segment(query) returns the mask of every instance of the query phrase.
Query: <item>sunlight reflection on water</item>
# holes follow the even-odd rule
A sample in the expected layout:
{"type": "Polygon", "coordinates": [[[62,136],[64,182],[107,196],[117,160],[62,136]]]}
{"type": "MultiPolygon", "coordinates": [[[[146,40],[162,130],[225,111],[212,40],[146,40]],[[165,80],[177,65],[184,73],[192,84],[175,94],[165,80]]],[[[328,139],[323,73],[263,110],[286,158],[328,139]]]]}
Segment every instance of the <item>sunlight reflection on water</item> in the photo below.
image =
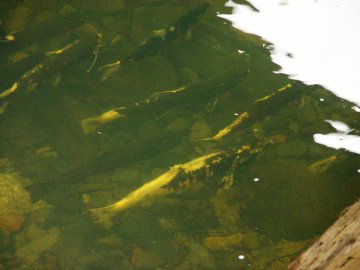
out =
{"type": "MultiPolygon", "coordinates": [[[[254,10],[247,6],[228,1],[226,5],[234,8],[232,15],[224,14],[219,16],[231,21],[234,27],[246,32],[252,33],[260,36],[274,45],[271,49],[272,60],[282,67],[278,72],[288,74],[290,78],[300,80],[308,84],[320,84],[338,96],[360,105],[360,78],[359,73],[360,53],[357,46],[360,40],[359,35],[356,34],[360,25],[360,17],[357,13],[360,9],[360,0],[350,0],[346,1],[334,0],[320,1],[308,0],[273,0],[269,1],[252,0],[248,1],[259,11],[254,10]]],[[[360,136],[336,133],[332,134],[314,134],[315,142],[335,148],[344,148],[355,153],[359,153],[360,136]]]]}
{"type": "Polygon", "coordinates": [[[320,84],[341,97],[360,104],[360,92],[358,88],[360,84],[359,72],[360,54],[358,49],[359,39],[358,31],[360,24],[360,17],[357,13],[360,9],[360,0],[341,1],[337,0],[324,1],[304,0],[297,0],[283,1],[273,0],[269,1],[252,0],[250,1],[260,12],[255,12],[248,7],[229,1],[226,6],[234,7],[232,15],[219,15],[231,21],[235,27],[247,32],[259,35],[275,45],[272,51],[272,59],[282,67],[279,72],[289,74],[292,78],[300,80],[310,84],[320,84]]]}

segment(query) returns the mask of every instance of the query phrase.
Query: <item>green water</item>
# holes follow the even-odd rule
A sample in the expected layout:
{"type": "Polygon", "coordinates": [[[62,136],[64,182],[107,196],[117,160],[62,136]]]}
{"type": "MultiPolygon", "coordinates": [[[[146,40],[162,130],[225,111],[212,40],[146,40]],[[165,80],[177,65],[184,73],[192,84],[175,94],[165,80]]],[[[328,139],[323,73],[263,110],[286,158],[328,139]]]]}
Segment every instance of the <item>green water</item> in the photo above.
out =
{"type": "MultiPolygon", "coordinates": [[[[284,75],[274,73],[279,67],[271,62],[268,44],[259,38],[233,29],[229,23],[217,17],[217,12],[230,13],[222,1],[191,13],[202,1],[54,1],[0,1],[0,17],[9,35],[12,30],[20,42],[4,41],[0,42],[0,83],[2,92],[18,83],[18,89],[2,100],[2,113],[0,117],[0,172],[20,176],[32,198],[32,209],[21,214],[21,229],[16,229],[14,223],[5,229],[5,221],[12,213],[0,210],[0,269],[274,269],[282,270],[335,221],[341,210],[356,200],[359,194],[358,157],[351,153],[324,147],[313,142],[312,134],[334,132],[325,119],[342,121],[356,127],[358,117],[349,104],[319,86],[308,86],[290,80],[284,75]],[[185,165],[180,165],[179,181],[196,179],[184,188],[155,197],[147,196],[140,202],[113,216],[111,227],[100,224],[90,215],[89,210],[111,204],[178,165],[221,151],[228,153],[245,145],[254,150],[246,159],[241,154],[233,156],[234,162],[217,170],[217,177],[211,175],[212,166],[201,172],[194,170],[190,177],[185,165]],[[165,97],[171,91],[185,86],[193,91],[201,89],[201,94],[163,102],[147,110],[135,109],[125,117],[106,122],[90,120],[115,108],[136,106],[136,102],[152,97],[165,97]],[[217,141],[201,140],[211,137],[227,126],[242,112],[254,112],[254,106],[258,106],[250,124],[217,141]],[[257,101],[290,83],[299,93],[288,102],[266,100],[259,106],[257,101]],[[30,81],[20,77],[39,63],[51,66],[50,71],[30,81]],[[63,49],[75,41],[85,45],[70,55],[43,56],[47,52],[63,49]],[[49,30],[49,21],[68,15],[49,30]],[[120,65],[106,66],[120,60],[120,65]],[[234,180],[223,183],[223,177],[234,180]]],[[[19,200],[16,194],[8,194],[10,202],[19,200]]]]}

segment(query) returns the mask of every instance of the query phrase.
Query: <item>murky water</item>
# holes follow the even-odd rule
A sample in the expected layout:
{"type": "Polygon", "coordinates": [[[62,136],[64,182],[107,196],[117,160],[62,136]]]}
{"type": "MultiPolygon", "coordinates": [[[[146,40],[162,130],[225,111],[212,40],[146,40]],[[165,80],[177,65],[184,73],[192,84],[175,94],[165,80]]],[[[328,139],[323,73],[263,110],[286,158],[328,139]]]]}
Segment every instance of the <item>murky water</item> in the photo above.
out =
{"type": "Polygon", "coordinates": [[[326,134],[336,131],[328,119],[347,123],[352,129],[346,131],[349,136],[359,134],[358,113],[352,109],[353,104],[340,99],[320,86],[309,86],[273,72],[280,67],[271,62],[268,44],[258,37],[233,29],[229,23],[215,15],[232,11],[221,1],[206,3],[199,1],[126,1],[119,0],[66,2],[55,1],[0,1],[1,25],[4,29],[0,46],[1,109],[0,216],[0,269],[283,269],[335,220],[341,211],[357,199],[359,192],[359,156],[350,152],[328,148],[313,141],[313,134],[326,134]]]}

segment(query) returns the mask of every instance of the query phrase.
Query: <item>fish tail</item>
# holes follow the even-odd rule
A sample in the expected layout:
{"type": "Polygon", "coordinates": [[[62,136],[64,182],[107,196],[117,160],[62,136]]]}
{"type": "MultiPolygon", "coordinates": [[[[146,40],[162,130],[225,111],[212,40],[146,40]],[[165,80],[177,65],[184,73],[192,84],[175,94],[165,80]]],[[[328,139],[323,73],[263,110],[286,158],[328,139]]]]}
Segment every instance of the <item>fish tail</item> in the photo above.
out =
{"type": "Polygon", "coordinates": [[[88,134],[97,130],[101,127],[101,122],[99,118],[100,117],[95,117],[91,118],[88,118],[81,121],[81,125],[82,129],[85,134],[88,134]]]}
{"type": "Polygon", "coordinates": [[[115,214],[117,212],[111,211],[112,207],[108,206],[106,207],[102,207],[98,208],[90,209],[90,213],[92,217],[95,221],[96,222],[102,225],[106,228],[108,228],[112,227],[113,223],[112,218],[115,214]]]}

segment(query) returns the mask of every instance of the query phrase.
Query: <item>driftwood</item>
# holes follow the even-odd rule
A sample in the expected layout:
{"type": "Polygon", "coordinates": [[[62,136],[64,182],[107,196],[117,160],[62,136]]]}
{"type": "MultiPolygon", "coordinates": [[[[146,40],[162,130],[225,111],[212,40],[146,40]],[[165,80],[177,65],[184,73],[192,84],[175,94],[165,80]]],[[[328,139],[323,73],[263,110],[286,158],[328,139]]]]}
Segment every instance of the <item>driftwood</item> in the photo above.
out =
{"type": "Polygon", "coordinates": [[[290,264],[288,270],[360,270],[360,199],[356,203],[344,210],[339,219],[322,235],[318,241],[314,243],[311,247],[290,264]]]}

